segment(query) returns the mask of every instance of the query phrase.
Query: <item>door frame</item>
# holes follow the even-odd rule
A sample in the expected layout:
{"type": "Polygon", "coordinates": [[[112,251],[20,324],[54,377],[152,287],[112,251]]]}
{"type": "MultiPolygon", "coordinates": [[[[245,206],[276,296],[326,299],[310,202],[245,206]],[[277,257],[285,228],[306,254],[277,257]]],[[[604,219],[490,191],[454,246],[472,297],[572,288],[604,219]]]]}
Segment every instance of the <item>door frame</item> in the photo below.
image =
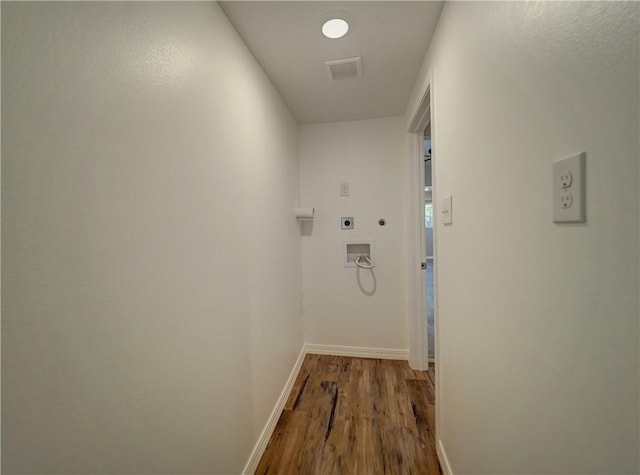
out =
{"type": "MultiPolygon", "coordinates": [[[[440,435],[443,401],[443,389],[442,376],[444,367],[440,345],[439,317],[438,300],[439,278],[438,235],[439,217],[437,194],[438,159],[437,119],[433,69],[429,69],[416,95],[420,100],[412,115],[407,128],[409,142],[407,157],[409,174],[408,229],[408,250],[407,254],[409,274],[409,363],[413,369],[428,369],[427,337],[423,330],[426,323],[426,273],[419,267],[422,253],[426,254],[425,238],[420,238],[422,230],[418,229],[421,220],[424,229],[424,219],[410,219],[418,211],[417,204],[423,211],[424,205],[424,187],[418,188],[424,181],[424,154],[423,133],[429,121],[431,121],[432,173],[433,231],[434,284],[434,311],[435,355],[437,359],[437,369],[435,373],[435,390],[436,402],[435,406],[436,426],[435,437],[436,449],[444,474],[452,474],[451,468],[443,449],[440,435]]],[[[425,216],[422,210],[420,216],[425,216]]]]}
{"type": "MultiPolygon", "coordinates": [[[[424,180],[425,176],[424,155],[424,131],[431,122],[432,156],[435,156],[434,138],[435,130],[433,116],[433,79],[432,72],[428,71],[427,79],[421,90],[421,99],[410,120],[407,131],[409,144],[408,151],[409,188],[408,237],[409,241],[407,254],[409,275],[409,362],[411,367],[417,370],[427,370],[429,361],[428,355],[427,318],[426,271],[421,268],[421,262],[426,262],[426,252],[424,222],[424,180]],[[415,219],[417,212],[421,219],[415,219]]],[[[438,261],[437,242],[437,216],[436,183],[432,178],[433,228],[434,295],[434,329],[436,352],[436,359],[438,354],[438,324],[437,293],[438,287],[437,269],[435,265],[438,261]]],[[[436,175],[436,160],[432,160],[432,177],[436,175]]]]}

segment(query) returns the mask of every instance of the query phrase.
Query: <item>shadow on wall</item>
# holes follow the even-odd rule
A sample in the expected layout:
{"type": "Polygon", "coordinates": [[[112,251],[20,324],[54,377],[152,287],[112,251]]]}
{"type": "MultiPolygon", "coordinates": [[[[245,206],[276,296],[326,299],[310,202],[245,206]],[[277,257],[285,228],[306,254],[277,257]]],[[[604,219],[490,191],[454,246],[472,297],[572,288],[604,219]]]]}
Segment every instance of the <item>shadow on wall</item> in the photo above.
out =
{"type": "Polygon", "coordinates": [[[301,234],[301,236],[310,236],[312,235],[313,227],[313,220],[300,220],[299,223],[300,230],[301,234]]]}

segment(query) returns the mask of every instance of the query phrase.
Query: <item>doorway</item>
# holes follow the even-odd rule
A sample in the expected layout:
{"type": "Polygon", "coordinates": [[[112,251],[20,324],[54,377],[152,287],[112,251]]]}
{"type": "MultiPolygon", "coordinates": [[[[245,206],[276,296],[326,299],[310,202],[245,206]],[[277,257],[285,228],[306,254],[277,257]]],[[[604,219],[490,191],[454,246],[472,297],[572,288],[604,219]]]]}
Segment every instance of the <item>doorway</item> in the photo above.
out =
{"type": "Polygon", "coordinates": [[[431,123],[430,121],[424,132],[424,231],[425,261],[426,265],[425,280],[426,326],[427,356],[430,370],[433,371],[435,363],[435,323],[434,300],[434,276],[433,225],[434,220],[433,211],[433,188],[432,161],[433,157],[431,143],[431,123]]]}
{"type": "MultiPolygon", "coordinates": [[[[415,97],[415,105],[407,129],[410,145],[408,149],[409,191],[408,249],[410,330],[409,341],[409,363],[412,368],[429,372],[427,380],[433,383],[432,393],[435,412],[435,444],[439,459],[443,461],[442,467],[449,467],[442,451],[439,431],[442,406],[441,378],[443,373],[443,364],[439,339],[438,282],[439,265],[438,250],[439,234],[438,230],[439,220],[437,177],[438,173],[437,120],[435,109],[433,70],[427,70],[421,90],[415,97]]],[[[445,472],[451,473],[450,469],[445,472]]]]}
{"type": "Polygon", "coordinates": [[[438,291],[437,252],[437,203],[435,199],[437,190],[433,179],[437,165],[433,159],[435,150],[433,146],[434,124],[432,120],[431,96],[431,86],[430,81],[425,84],[424,92],[409,124],[408,130],[411,144],[408,155],[410,175],[409,203],[410,208],[408,251],[407,255],[409,266],[410,279],[409,298],[410,327],[409,344],[409,361],[412,368],[425,371],[429,369],[429,357],[435,358],[438,352],[437,323],[438,319],[437,298],[438,291]]]}

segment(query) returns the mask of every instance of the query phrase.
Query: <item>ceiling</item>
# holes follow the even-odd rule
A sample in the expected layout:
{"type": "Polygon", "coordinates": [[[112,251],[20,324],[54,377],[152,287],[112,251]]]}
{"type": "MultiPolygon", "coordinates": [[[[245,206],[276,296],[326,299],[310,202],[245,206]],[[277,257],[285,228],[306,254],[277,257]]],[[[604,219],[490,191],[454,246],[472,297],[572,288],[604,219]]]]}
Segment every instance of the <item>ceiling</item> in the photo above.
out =
{"type": "Polygon", "coordinates": [[[404,114],[406,105],[441,11],[443,2],[419,1],[357,1],[353,2],[315,1],[221,1],[220,5],[237,31],[276,87],[300,123],[331,122],[400,115],[404,114]],[[324,61],[346,58],[361,55],[363,77],[330,82],[324,61]],[[338,12],[338,16],[348,20],[351,28],[345,38],[329,40],[320,33],[323,20],[333,17],[330,12],[338,12]]]}

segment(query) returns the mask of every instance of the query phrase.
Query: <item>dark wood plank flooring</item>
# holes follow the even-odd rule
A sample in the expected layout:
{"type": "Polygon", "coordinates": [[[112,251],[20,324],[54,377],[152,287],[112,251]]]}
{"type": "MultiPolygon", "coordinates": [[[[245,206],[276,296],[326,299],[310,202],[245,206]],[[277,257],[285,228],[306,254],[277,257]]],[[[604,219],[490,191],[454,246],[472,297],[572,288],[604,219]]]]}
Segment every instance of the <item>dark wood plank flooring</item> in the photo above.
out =
{"type": "Polygon", "coordinates": [[[417,474],[424,475],[441,474],[435,448],[435,402],[434,379],[428,372],[414,371],[403,361],[340,357],[308,354],[305,359],[284,409],[255,474],[349,475],[354,474],[417,474]]]}

